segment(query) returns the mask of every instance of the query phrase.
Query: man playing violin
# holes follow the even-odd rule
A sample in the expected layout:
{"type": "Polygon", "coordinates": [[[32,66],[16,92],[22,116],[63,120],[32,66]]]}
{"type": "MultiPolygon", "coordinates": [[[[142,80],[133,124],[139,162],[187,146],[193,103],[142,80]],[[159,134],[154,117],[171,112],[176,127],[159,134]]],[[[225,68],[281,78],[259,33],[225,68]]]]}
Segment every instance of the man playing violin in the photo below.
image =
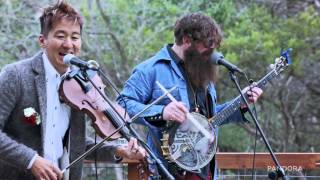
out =
{"type": "MultiPolygon", "coordinates": [[[[142,116],[141,122],[149,128],[148,138],[148,142],[155,154],[162,160],[166,162],[159,147],[161,144],[162,133],[168,131],[169,125],[173,123],[182,123],[186,121],[188,112],[196,112],[201,114],[208,118],[212,117],[218,112],[227,106],[228,102],[223,104],[218,105],[214,83],[217,77],[217,67],[210,62],[210,57],[214,50],[219,47],[222,40],[222,34],[218,25],[212,18],[200,13],[190,13],[183,16],[175,22],[174,31],[175,43],[166,45],[157,53],[154,56],[140,64],[134,69],[132,74],[125,84],[121,95],[125,99],[128,112],[131,116],[142,110],[148,104],[156,99],[163,94],[163,90],[155,83],[158,81],[168,90],[175,86],[178,88],[171,93],[176,100],[172,102],[170,98],[165,98],[159,103],[153,106],[145,113],[142,116]]],[[[172,172],[173,168],[169,168],[172,174],[178,179],[211,179],[214,171],[214,161],[211,161],[211,169],[210,163],[201,169],[201,173],[192,173],[178,170],[172,172]]],[[[246,107],[242,107],[227,119],[227,122],[244,122],[243,114],[246,107]]],[[[255,87],[252,90],[247,92],[250,102],[255,102],[262,93],[261,88],[255,87]]],[[[122,101],[118,101],[123,105],[122,101]]],[[[170,167],[170,163],[166,163],[170,167]]]]}
{"type": "MultiPolygon", "coordinates": [[[[55,5],[45,8],[40,18],[41,30],[39,41],[42,51],[36,54],[34,57],[11,64],[3,68],[0,77],[0,127],[0,179],[37,179],[54,180],[61,179],[63,175],[61,169],[62,157],[65,151],[64,147],[69,147],[69,161],[71,162],[95,144],[92,140],[86,137],[86,133],[84,114],[73,109],[59,101],[58,87],[61,81],[61,77],[67,72],[69,67],[63,63],[63,58],[65,54],[70,54],[79,55],[81,48],[81,38],[83,19],[77,11],[64,1],[58,1],[55,5]],[[69,138],[69,144],[65,140],[69,138]]],[[[145,150],[137,145],[137,140],[132,138],[127,145],[104,145],[88,158],[93,159],[95,155],[98,160],[112,162],[119,162],[120,158],[139,159],[145,157],[145,150]]],[[[81,162],[70,168],[69,178],[76,180],[81,179],[82,169],[82,162],[81,162]]]]}

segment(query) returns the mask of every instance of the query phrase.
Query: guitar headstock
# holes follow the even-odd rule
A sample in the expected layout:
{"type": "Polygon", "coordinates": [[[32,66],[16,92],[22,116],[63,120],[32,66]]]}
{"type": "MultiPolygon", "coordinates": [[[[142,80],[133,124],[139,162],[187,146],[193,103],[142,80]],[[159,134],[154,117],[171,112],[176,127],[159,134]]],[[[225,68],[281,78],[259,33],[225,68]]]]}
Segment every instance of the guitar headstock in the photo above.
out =
{"type": "Polygon", "coordinates": [[[280,57],[279,57],[275,59],[275,63],[271,65],[271,68],[275,70],[278,73],[282,72],[284,69],[286,67],[291,64],[290,52],[292,51],[292,48],[289,48],[289,49],[285,51],[281,51],[281,53],[280,57]]]}

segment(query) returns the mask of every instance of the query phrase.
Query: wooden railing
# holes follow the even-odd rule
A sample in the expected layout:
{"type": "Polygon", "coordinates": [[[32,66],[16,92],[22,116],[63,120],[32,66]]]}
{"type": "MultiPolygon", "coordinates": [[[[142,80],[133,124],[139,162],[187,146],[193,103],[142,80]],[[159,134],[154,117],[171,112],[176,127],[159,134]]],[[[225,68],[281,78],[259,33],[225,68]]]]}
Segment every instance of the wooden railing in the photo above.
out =
{"type": "MultiPolygon", "coordinates": [[[[281,166],[298,166],[304,169],[320,169],[320,153],[276,153],[276,156],[281,166]]],[[[253,153],[227,153],[219,152],[216,157],[217,159],[218,165],[220,169],[248,169],[252,168],[253,158],[253,153]]],[[[259,169],[267,169],[271,166],[275,165],[269,153],[256,153],[255,162],[255,167],[259,169]]]]}
{"type": "MultiPolygon", "coordinates": [[[[288,168],[300,170],[320,169],[320,153],[276,153],[276,156],[279,161],[280,165],[288,169],[288,168]]],[[[226,153],[220,152],[216,154],[218,166],[219,169],[251,169],[253,160],[253,153],[246,153],[230,152],[226,153]]],[[[276,167],[271,157],[268,153],[256,153],[255,162],[255,169],[271,170],[276,167]]],[[[123,163],[128,163],[128,180],[138,180],[138,174],[137,167],[138,163],[136,161],[128,160],[124,160],[123,163]]]]}

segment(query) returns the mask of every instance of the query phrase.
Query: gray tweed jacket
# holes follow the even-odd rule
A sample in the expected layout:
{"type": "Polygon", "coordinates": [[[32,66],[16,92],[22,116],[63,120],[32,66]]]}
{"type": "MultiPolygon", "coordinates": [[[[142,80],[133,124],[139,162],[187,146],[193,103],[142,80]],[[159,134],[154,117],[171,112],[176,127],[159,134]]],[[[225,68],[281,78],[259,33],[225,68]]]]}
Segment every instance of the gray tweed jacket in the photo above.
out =
{"type": "MultiPolygon", "coordinates": [[[[0,179],[34,179],[30,170],[26,170],[28,165],[33,156],[37,153],[41,156],[43,155],[43,149],[44,139],[43,135],[46,130],[46,87],[44,67],[42,57],[42,52],[38,52],[34,57],[11,64],[3,68],[0,74],[0,179]],[[30,125],[24,121],[24,117],[23,110],[29,107],[33,107],[40,115],[42,121],[40,125],[30,125]]],[[[72,109],[70,123],[70,162],[76,158],[93,145],[93,141],[86,137],[86,132],[84,114],[72,109]]],[[[115,162],[114,156],[115,146],[105,145],[98,150],[97,154],[97,158],[104,161],[115,162]]],[[[81,179],[82,173],[82,162],[80,162],[70,169],[70,179],[75,180],[81,179]]],[[[93,154],[87,158],[91,159],[94,157],[93,154]]]]}

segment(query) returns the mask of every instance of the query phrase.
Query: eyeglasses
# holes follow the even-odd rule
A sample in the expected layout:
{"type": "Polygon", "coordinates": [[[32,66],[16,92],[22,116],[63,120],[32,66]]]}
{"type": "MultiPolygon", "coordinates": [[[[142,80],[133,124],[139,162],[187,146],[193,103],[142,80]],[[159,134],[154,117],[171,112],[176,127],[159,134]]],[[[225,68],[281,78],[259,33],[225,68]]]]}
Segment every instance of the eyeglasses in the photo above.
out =
{"type": "Polygon", "coordinates": [[[209,37],[204,39],[199,39],[192,36],[194,35],[190,34],[188,35],[192,40],[197,41],[203,43],[206,48],[210,48],[214,49],[215,48],[214,39],[213,37],[209,37]]]}
{"type": "Polygon", "coordinates": [[[203,42],[203,43],[206,48],[210,48],[214,49],[215,48],[214,39],[215,38],[209,37],[211,38],[207,38],[201,42],[203,42]]]}

